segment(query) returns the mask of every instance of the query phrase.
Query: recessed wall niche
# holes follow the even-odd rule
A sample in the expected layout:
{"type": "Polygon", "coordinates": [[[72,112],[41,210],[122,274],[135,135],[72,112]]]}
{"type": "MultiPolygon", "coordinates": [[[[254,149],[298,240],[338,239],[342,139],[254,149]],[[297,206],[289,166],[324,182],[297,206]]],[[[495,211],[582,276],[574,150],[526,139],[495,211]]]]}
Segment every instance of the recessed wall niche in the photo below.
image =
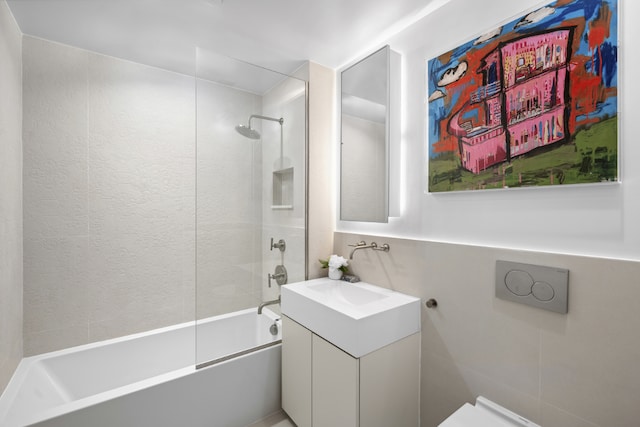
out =
{"type": "Polygon", "coordinates": [[[277,210],[293,209],[293,198],[294,176],[294,171],[293,167],[279,170],[273,172],[272,209],[277,210]]]}

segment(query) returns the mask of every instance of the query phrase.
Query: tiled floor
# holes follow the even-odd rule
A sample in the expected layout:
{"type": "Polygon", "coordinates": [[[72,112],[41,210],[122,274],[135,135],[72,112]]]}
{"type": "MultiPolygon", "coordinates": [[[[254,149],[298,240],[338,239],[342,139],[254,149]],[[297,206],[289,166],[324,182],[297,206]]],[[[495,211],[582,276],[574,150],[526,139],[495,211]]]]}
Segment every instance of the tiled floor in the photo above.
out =
{"type": "Polygon", "coordinates": [[[247,427],[296,427],[295,425],[282,410],[264,419],[252,424],[247,427]]]}

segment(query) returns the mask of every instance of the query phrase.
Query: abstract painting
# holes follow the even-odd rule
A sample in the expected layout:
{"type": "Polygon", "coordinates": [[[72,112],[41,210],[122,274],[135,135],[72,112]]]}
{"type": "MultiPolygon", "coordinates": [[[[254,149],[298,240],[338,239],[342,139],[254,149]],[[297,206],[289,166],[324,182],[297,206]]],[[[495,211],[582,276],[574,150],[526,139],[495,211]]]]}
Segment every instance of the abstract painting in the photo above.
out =
{"type": "Polygon", "coordinates": [[[618,181],[619,160],[617,103],[618,81],[618,0],[557,0],[491,31],[452,50],[427,61],[428,119],[428,191],[441,192],[611,182],[618,181]]]}

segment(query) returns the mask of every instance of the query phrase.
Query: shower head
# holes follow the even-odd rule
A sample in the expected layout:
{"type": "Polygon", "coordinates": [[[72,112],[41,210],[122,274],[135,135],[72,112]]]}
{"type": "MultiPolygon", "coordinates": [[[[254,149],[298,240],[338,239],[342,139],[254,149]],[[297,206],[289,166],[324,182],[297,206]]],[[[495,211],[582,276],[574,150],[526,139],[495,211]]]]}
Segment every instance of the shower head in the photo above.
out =
{"type": "Polygon", "coordinates": [[[248,138],[258,140],[256,139],[260,139],[261,136],[259,132],[249,126],[247,126],[240,124],[235,127],[235,130],[242,135],[248,138]]]}
{"type": "Polygon", "coordinates": [[[282,126],[284,119],[279,117],[279,119],[260,115],[250,115],[247,126],[240,124],[235,127],[236,131],[242,135],[248,138],[256,140],[262,138],[259,132],[251,127],[251,119],[255,118],[272,121],[276,121],[282,126]]]}

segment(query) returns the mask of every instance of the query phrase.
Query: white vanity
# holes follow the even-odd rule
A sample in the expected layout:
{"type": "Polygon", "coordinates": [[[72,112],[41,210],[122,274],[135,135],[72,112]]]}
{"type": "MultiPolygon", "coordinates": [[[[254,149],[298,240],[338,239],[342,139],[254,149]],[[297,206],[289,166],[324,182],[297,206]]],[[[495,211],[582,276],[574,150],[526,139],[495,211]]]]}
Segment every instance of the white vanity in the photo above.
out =
{"type": "Polygon", "coordinates": [[[282,374],[282,406],[298,427],[398,427],[419,426],[419,406],[420,302],[417,298],[361,282],[350,283],[322,278],[283,286],[281,295],[283,319],[282,374]]]}

